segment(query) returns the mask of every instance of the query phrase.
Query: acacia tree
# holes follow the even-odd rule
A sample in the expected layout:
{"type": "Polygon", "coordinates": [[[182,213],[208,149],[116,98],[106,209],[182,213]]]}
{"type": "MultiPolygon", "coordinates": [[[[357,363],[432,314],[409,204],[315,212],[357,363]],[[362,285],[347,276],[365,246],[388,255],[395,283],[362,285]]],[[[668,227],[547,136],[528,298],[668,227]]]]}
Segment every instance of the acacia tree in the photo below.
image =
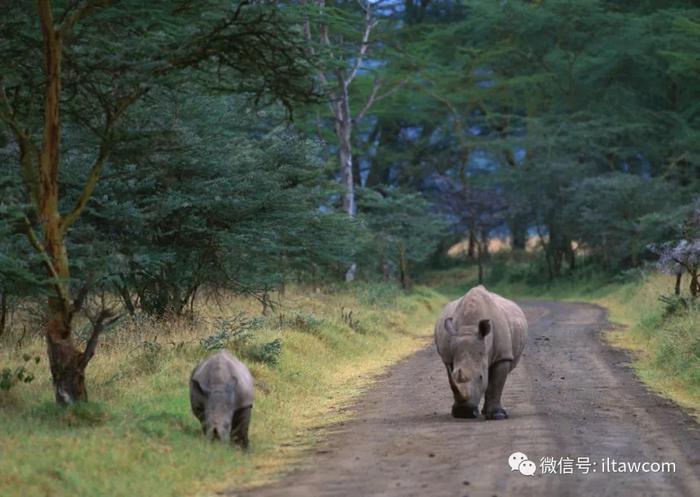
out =
{"type": "MultiPolygon", "coordinates": [[[[370,71],[375,64],[368,64],[369,49],[372,45],[371,38],[380,20],[377,13],[382,7],[382,1],[367,1],[351,2],[349,7],[343,2],[334,2],[333,6],[327,5],[326,0],[315,0],[315,4],[309,4],[308,17],[305,23],[305,31],[310,51],[313,55],[320,54],[325,58],[324,66],[319,69],[316,74],[317,79],[328,95],[328,105],[333,121],[333,127],[338,149],[340,180],[343,187],[342,208],[351,218],[356,215],[355,178],[353,171],[353,152],[352,148],[353,132],[360,121],[362,121],[373,105],[391,95],[404,84],[405,80],[390,84],[380,76],[376,76],[362,106],[354,109],[351,106],[351,87],[361,73],[370,71]],[[361,15],[357,16],[358,6],[361,15]]],[[[352,263],[346,274],[346,281],[354,280],[356,264],[352,263]]]]}
{"type": "Polygon", "coordinates": [[[434,179],[436,202],[441,208],[446,217],[452,220],[454,229],[468,236],[469,250],[476,250],[476,258],[478,266],[478,282],[483,284],[484,276],[484,262],[488,254],[488,248],[489,236],[494,229],[501,225],[504,221],[507,210],[507,203],[503,196],[494,188],[481,185],[483,178],[474,178],[468,186],[463,179],[437,175],[434,179]]]}
{"type": "Polygon", "coordinates": [[[694,299],[700,296],[700,202],[696,202],[692,207],[683,224],[679,240],[662,244],[658,246],[653,245],[649,246],[659,257],[658,265],[662,271],[672,274],[676,277],[675,286],[675,294],[680,296],[682,277],[686,271],[689,276],[689,292],[694,299]]]}
{"type": "MultiPolygon", "coordinates": [[[[72,278],[67,242],[71,226],[80,219],[97,185],[102,170],[120,139],[120,124],[134,103],[163,88],[175,89],[186,81],[222,91],[253,92],[258,99],[269,94],[286,102],[311,95],[305,44],[296,30],[291,30],[282,10],[242,1],[232,7],[229,2],[213,0],[181,5],[165,1],[150,2],[97,0],[77,2],[38,1],[34,16],[29,2],[17,2],[4,7],[0,33],[9,43],[0,44],[0,60],[4,61],[0,79],[0,121],[11,131],[23,185],[29,196],[29,207],[22,216],[22,229],[40,257],[51,281],[46,314],[47,351],[57,403],[67,404],[86,399],[85,369],[95,352],[101,331],[116,317],[105,307],[92,318],[92,331],[83,349],[77,345],[72,334],[74,318],[80,312],[91,287],[85,282],[78,286],[72,278]],[[85,148],[97,148],[78,198],[66,199],[61,190],[62,131],[66,127],[85,136],[85,148]],[[38,60],[44,64],[40,69],[33,63],[38,60]]],[[[86,154],[84,149],[69,152],[86,154]]]]}
{"type": "Polygon", "coordinates": [[[386,279],[389,275],[389,268],[394,265],[397,269],[399,282],[404,290],[412,287],[411,275],[412,267],[425,261],[434,251],[439,241],[439,237],[446,224],[432,206],[421,194],[406,192],[393,188],[370,189],[365,188],[358,191],[361,210],[360,218],[368,225],[372,240],[367,247],[379,261],[379,268],[386,279]]]}

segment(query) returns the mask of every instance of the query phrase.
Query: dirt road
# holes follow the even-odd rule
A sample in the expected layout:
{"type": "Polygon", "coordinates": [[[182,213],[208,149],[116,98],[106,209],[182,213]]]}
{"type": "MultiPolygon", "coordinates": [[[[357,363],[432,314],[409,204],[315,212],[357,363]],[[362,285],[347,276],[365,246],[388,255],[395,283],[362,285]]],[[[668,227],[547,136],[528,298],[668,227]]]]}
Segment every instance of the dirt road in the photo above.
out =
{"type": "Polygon", "coordinates": [[[355,417],[330,434],[327,442],[308,458],[308,463],[276,484],[237,494],[251,497],[368,496],[450,496],[458,497],[553,496],[700,496],[700,430],[697,423],[672,404],[648,392],[625,366],[626,356],[603,345],[597,333],[607,324],[604,310],[586,304],[522,301],[530,326],[530,335],[524,358],[508,380],[504,393],[504,405],[511,415],[507,421],[461,420],[450,417],[451,395],[445,371],[432,345],[394,367],[357,402],[355,417]],[[674,462],[676,472],[656,473],[606,472],[621,462],[674,462]],[[525,476],[509,468],[508,457],[514,451],[524,452],[538,466],[534,476],[525,476]],[[565,460],[553,469],[557,474],[542,474],[542,458],[558,459],[571,457],[573,474],[561,474],[570,464],[565,460]],[[591,466],[583,464],[588,456],[591,466]]]}

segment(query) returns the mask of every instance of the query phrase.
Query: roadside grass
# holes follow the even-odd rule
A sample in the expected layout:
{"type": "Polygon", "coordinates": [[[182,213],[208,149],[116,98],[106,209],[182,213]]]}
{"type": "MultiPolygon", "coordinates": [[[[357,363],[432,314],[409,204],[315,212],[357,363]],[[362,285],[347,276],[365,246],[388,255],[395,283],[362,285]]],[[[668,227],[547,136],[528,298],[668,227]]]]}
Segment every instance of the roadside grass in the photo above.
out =
{"type": "Polygon", "coordinates": [[[414,352],[428,341],[432,320],[446,300],[441,294],[422,286],[405,295],[390,285],[359,284],[316,294],[304,288],[288,288],[282,304],[272,315],[253,318],[244,334],[227,333],[227,325],[216,316],[230,317],[233,323],[240,312],[255,317],[260,307],[252,300],[230,297],[216,305],[212,301],[198,306],[195,320],[126,320],[107,333],[87,371],[90,402],[66,409],[54,406],[43,342],[38,336],[16,351],[14,336],[4,336],[0,351],[0,366],[23,367],[37,375],[33,383],[16,385],[8,392],[0,392],[0,493],[3,497],[64,496],[161,496],[206,495],[263,482],[279,475],[325,435],[323,429],[348,417],[352,401],[383,369],[414,352]],[[189,410],[188,377],[196,362],[209,353],[202,344],[223,343],[248,364],[256,380],[256,396],[251,427],[251,449],[248,455],[228,446],[205,441],[197,421],[189,410]],[[279,355],[268,345],[276,340],[282,342],[279,355]]]}
{"type": "MultiPolygon", "coordinates": [[[[641,380],[659,394],[674,401],[688,410],[696,419],[700,420],[700,301],[692,309],[678,309],[669,314],[659,297],[673,293],[674,277],[656,272],[636,272],[615,278],[603,274],[588,266],[553,281],[547,281],[546,270],[533,260],[516,262],[504,257],[495,257],[486,274],[485,285],[490,289],[507,297],[578,301],[598,304],[608,309],[612,328],[602,335],[610,345],[632,352],[632,366],[641,380]]],[[[472,265],[427,275],[420,282],[455,298],[477,284],[477,269],[472,265]]],[[[684,287],[683,296],[688,297],[688,291],[684,287]]]]}

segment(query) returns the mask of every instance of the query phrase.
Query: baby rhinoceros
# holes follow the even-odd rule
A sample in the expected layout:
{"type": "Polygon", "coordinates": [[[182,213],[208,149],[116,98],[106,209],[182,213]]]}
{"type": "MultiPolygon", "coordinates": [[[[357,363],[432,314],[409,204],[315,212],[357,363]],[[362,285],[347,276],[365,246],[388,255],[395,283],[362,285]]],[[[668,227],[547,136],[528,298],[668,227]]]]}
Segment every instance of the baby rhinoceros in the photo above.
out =
{"type": "Polygon", "coordinates": [[[507,376],[517,365],[525,345],[528,327],[525,315],[517,304],[487,290],[482,285],[471,289],[461,298],[450,303],[444,308],[435,326],[435,341],[438,353],[445,365],[454,400],[452,415],[459,418],[478,418],[480,399],[485,396],[482,414],[488,419],[498,420],[507,418],[508,414],[501,404],[501,397],[507,376]]]}
{"type": "Polygon", "coordinates": [[[227,351],[220,351],[201,361],[193,370],[190,381],[190,393],[191,407],[194,414],[201,422],[204,434],[211,440],[232,441],[247,450],[249,443],[248,432],[254,395],[253,386],[253,378],[245,365],[227,351]]]}

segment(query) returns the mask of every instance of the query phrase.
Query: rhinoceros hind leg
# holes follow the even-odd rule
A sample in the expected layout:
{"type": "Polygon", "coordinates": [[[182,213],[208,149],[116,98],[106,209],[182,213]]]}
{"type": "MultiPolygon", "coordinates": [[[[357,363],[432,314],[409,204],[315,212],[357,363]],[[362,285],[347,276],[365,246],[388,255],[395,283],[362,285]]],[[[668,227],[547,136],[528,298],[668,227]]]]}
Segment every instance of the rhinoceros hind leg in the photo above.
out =
{"type": "Polygon", "coordinates": [[[248,431],[251,418],[252,406],[249,406],[235,411],[232,422],[231,441],[239,445],[244,449],[248,449],[249,445],[248,431]]]}
{"type": "Polygon", "coordinates": [[[511,369],[511,361],[499,361],[491,366],[489,370],[489,381],[486,392],[484,405],[482,411],[486,419],[493,420],[500,420],[508,418],[508,414],[501,404],[501,398],[506,379],[511,369]]]}

